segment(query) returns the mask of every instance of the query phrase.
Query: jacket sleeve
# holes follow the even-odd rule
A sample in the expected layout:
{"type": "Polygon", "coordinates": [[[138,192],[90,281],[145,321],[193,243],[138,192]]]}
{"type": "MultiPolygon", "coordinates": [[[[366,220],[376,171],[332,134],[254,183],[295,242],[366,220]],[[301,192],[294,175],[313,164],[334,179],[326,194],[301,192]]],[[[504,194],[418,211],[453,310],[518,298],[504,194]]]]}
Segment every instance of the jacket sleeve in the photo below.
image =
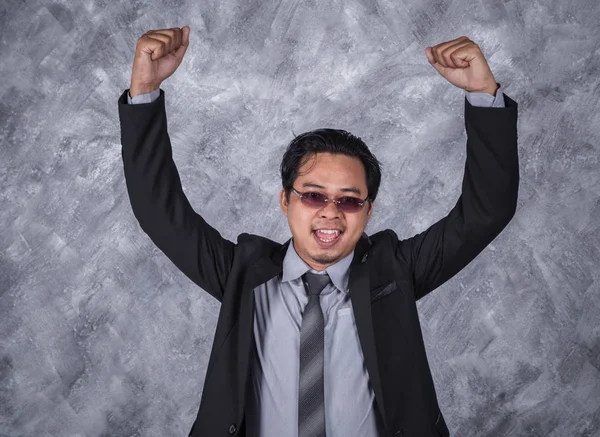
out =
{"type": "Polygon", "coordinates": [[[504,93],[505,107],[473,107],[465,97],[465,123],[467,136],[466,159],[461,195],[449,214],[422,232],[410,238],[397,241],[396,256],[409,266],[412,273],[416,300],[420,299],[450,279],[472,261],[507,225],[516,212],[519,180],[519,170],[517,140],[517,120],[518,104],[504,93]]]}
{"type": "Polygon", "coordinates": [[[222,301],[225,284],[230,271],[234,254],[235,244],[225,239],[198,214],[192,208],[182,189],[178,171],[172,158],[172,150],[167,128],[164,92],[161,88],[159,97],[151,103],[131,105],[127,103],[128,89],[121,95],[118,102],[121,133],[122,155],[126,185],[133,212],[142,229],[165,255],[191,280],[219,301],[222,301]]]}

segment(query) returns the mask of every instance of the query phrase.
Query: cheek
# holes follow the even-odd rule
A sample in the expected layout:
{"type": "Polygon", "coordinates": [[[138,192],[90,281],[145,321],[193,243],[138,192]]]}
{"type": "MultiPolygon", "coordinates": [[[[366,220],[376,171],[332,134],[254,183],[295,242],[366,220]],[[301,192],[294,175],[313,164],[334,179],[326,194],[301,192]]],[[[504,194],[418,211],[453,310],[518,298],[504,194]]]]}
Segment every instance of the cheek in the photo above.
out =
{"type": "Polygon", "coordinates": [[[361,217],[363,216],[357,217],[350,217],[349,219],[347,215],[347,220],[346,222],[348,227],[353,235],[357,235],[355,234],[361,235],[364,230],[365,226],[366,228],[367,221],[366,217],[361,217]]]}
{"type": "Polygon", "coordinates": [[[294,206],[290,206],[288,209],[288,220],[290,227],[295,232],[305,232],[307,229],[310,230],[312,223],[312,217],[311,212],[303,208],[294,208],[294,206]]]}

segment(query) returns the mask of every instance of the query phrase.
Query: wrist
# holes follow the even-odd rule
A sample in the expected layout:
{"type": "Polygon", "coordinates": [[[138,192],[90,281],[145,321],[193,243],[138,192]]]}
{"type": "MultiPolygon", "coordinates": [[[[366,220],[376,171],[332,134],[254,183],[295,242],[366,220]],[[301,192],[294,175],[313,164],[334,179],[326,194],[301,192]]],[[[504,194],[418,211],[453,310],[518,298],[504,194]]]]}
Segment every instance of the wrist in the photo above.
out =
{"type": "Polygon", "coordinates": [[[499,88],[499,86],[496,82],[495,84],[486,88],[478,90],[468,90],[466,91],[473,92],[488,93],[494,96],[495,97],[496,96],[496,92],[499,88]]]}
{"type": "Polygon", "coordinates": [[[130,87],[129,93],[132,98],[140,94],[146,94],[151,92],[159,88],[160,84],[153,85],[145,84],[146,85],[132,83],[130,87]]]}

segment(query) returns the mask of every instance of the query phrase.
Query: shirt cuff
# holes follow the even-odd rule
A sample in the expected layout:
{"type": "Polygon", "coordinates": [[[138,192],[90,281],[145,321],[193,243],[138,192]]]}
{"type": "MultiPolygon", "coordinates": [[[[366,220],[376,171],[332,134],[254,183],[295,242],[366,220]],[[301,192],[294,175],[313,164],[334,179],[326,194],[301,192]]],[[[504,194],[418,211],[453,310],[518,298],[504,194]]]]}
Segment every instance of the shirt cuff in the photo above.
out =
{"type": "Polygon", "coordinates": [[[504,97],[501,83],[496,84],[500,87],[496,90],[496,94],[495,96],[489,93],[481,92],[469,92],[465,91],[466,97],[470,104],[474,106],[487,107],[505,107],[504,97]]]}
{"type": "Polygon", "coordinates": [[[159,89],[154,90],[149,93],[141,94],[137,95],[132,98],[128,92],[127,94],[128,104],[136,104],[151,103],[159,97],[160,93],[160,87],[159,89]]]}
{"type": "MultiPolygon", "coordinates": [[[[465,92],[466,97],[470,104],[474,106],[489,107],[505,107],[501,83],[497,83],[499,87],[496,91],[496,95],[495,96],[489,93],[481,92],[465,92]]],[[[127,92],[128,104],[137,104],[150,103],[157,99],[160,94],[160,88],[147,93],[137,95],[132,98],[127,92]]]]}

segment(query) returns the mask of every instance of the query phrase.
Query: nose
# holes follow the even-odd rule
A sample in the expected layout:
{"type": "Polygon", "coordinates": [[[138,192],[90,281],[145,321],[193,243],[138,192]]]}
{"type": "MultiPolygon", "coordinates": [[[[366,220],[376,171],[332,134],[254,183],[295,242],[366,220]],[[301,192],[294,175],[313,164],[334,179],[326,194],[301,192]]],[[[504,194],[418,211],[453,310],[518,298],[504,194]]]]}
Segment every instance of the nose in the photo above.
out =
{"type": "Polygon", "coordinates": [[[321,218],[339,218],[341,215],[341,213],[337,207],[336,203],[330,201],[322,208],[318,212],[321,218]]]}

